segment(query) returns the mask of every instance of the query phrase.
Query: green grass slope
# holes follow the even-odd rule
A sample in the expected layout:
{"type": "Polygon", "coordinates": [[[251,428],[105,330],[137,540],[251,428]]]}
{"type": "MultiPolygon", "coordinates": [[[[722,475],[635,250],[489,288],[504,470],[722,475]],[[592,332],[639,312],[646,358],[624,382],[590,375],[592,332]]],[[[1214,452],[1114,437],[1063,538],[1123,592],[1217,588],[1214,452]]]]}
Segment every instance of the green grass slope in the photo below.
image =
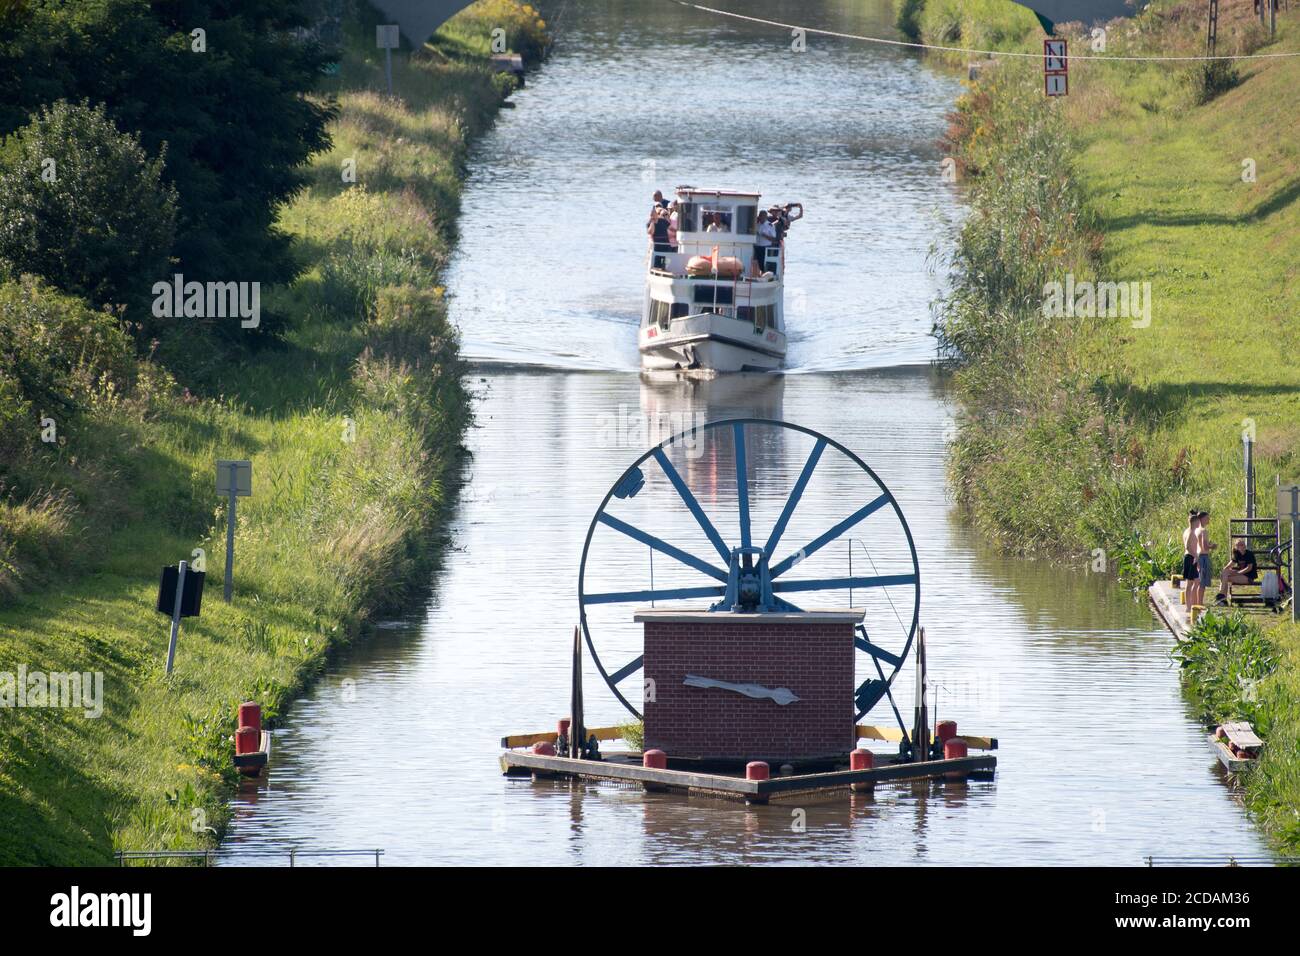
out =
{"type": "MultiPolygon", "coordinates": [[[[295,316],[285,347],[218,372],[216,384],[193,395],[147,358],[125,388],[101,379],[86,383],[87,406],[61,430],[65,441],[39,447],[12,469],[28,495],[0,495],[0,671],[103,672],[105,700],[98,719],[70,709],[0,707],[0,864],[105,864],[114,850],[209,846],[223,826],[232,775],[234,709],[241,699],[258,699],[272,722],[341,642],[354,638],[367,618],[418,593],[436,559],[444,507],[454,492],[469,404],[438,278],[453,242],[467,144],[491,122],[510,85],[492,74],[480,52],[492,27],[507,23],[514,43],[540,51],[545,26],[533,11],[504,0],[491,0],[458,16],[423,51],[395,56],[396,99],[382,95],[382,52],[374,50],[374,10],[352,25],[334,91],[341,106],[330,152],[315,157],[312,186],[282,213],[306,270],[294,287],[274,292],[276,306],[295,316]],[[153,610],[159,567],[192,557],[195,548],[205,549],[209,579],[202,617],[184,623],[173,676],[163,675],[168,621],[153,610]],[[225,509],[213,490],[215,458],[250,458],[254,468],[254,496],[239,501],[234,604],[220,601],[225,509]],[[343,177],[344,162],[355,160],[355,183],[343,177]]],[[[8,291],[21,308],[51,307],[40,291],[8,291]]]]}

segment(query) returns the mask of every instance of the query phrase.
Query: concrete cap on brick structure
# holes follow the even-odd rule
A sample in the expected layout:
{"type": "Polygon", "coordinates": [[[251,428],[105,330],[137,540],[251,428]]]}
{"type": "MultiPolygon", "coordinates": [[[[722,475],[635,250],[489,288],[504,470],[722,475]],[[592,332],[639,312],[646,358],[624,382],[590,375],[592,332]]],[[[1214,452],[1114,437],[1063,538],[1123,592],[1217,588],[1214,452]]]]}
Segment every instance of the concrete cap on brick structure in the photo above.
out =
{"type": "Polygon", "coordinates": [[[783,623],[857,623],[863,620],[865,609],[814,610],[801,612],[715,612],[704,610],[672,610],[642,609],[634,613],[634,622],[679,622],[702,621],[717,623],[750,622],[783,623]]]}

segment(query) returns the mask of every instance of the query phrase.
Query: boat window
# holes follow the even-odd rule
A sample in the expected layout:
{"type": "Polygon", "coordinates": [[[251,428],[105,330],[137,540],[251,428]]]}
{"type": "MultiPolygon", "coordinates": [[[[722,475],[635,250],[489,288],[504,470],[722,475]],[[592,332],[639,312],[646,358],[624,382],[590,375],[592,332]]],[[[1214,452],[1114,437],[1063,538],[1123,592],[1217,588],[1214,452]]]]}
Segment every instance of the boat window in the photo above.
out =
{"type": "Polygon", "coordinates": [[[753,309],[749,306],[737,306],[736,311],[736,317],[741,320],[747,321],[753,319],[753,309]]]}
{"type": "Polygon", "coordinates": [[[733,288],[729,285],[696,284],[693,291],[693,301],[698,304],[706,304],[730,305],[733,301],[733,288]]]}
{"type": "Polygon", "coordinates": [[[737,206],[736,213],[736,234],[751,235],[755,233],[756,211],[756,206],[747,205],[737,206]]]}
{"type": "Polygon", "coordinates": [[[674,302],[671,306],[671,317],[675,318],[688,316],[690,311],[688,303],[682,302],[674,302]]]}
{"type": "Polygon", "coordinates": [[[657,324],[663,328],[667,328],[669,321],[669,316],[670,304],[661,300],[651,299],[648,321],[648,325],[657,324]]]}
{"type": "Polygon", "coordinates": [[[704,232],[715,232],[728,233],[732,232],[732,212],[729,207],[707,206],[701,206],[701,212],[704,232]]]}
{"type": "Polygon", "coordinates": [[[753,318],[756,333],[762,333],[765,329],[774,327],[775,319],[775,306],[770,304],[753,307],[753,318]]]}
{"type": "Polygon", "coordinates": [[[678,232],[693,232],[698,230],[698,215],[699,207],[697,203],[680,202],[678,209],[678,232]]]}

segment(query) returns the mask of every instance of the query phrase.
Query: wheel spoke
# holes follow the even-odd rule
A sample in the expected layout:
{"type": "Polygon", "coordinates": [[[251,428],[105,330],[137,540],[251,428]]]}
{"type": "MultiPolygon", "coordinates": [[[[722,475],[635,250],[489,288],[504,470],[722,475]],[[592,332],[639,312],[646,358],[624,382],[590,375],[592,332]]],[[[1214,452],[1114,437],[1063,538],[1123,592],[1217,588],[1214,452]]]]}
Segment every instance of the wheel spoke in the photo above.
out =
{"type": "Polygon", "coordinates": [[[775,592],[793,592],[858,588],[885,587],[916,583],[916,574],[907,574],[830,578],[781,582],[772,584],[775,592]]]}
{"type": "Polygon", "coordinates": [[[733,427],[740,533],[742,547],[748,549],[751,545],[750,516],[746,453],[743,424],[737,422],[733,427]]]}
{"type": "Polygon", "coordinates": [[[725,583],[727,579],[727,573],[703,560],[656,537],[610,515],[602,513],[598,517],[598,521],[696,570],[725,583]]]}
{"type": "Polygon", "coordinates": [[[720,596],[725,593],[725,587],[719,586],[618,592],[606,592],[583,595],[583,602],[587,604],[605,604],[686,599],[691,598],[720,596]]]}
{"type": "Polygon", "coordinates": [[[891,501],[889,494],[883,494],[837,524],[801,549],[788,556],[771,570],[771,577],[775,579],[795,565],[834,540],[891,501]]]}
{"type": "Polygon", "coordinates": [[[882,661],[898,668],[903,662],[902,658],[884,650],[862,637],[855,635],[854,644],[860,649],[866,652],[878,661],[882,661]]]}
{"type": "Polygon", "coordinates": [[[661,448],[656,448],[653,454],[662,469],[724,562],[730,565],[730,552],[723,540],[676,469],[661,448]]]}
{"type": "Polygon", "coordinates": [[[812,450],[798,479],[765,545],[765,551],[769,556],[775,553],[775,549],[789,521],[826,446],[825,439],[819,439],[812,450]]]}
{"type": "Polygon", "coordinates": [[[643,663],[644,655],[640,655],[613,674],[609,675],[609,679],[613,684],[617,684],[631,674],[641,669],[643,663]]]}

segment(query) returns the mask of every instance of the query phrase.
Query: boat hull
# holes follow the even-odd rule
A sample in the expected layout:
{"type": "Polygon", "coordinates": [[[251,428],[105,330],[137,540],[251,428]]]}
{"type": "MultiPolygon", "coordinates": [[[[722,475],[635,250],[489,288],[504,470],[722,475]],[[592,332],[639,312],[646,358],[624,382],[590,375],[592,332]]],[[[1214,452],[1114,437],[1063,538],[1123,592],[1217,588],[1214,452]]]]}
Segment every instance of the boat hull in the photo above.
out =
{"type": "Polygon", "coordinates": [[[775,328],[757,331],[752,323],[721,315],[706,313],[673,319],[666,330],[659,326],[640,329],[639,345],[643,368],[705,374],[727,372],[776,370],[783,367],[786,353],[786,336],[775,328]]]}

